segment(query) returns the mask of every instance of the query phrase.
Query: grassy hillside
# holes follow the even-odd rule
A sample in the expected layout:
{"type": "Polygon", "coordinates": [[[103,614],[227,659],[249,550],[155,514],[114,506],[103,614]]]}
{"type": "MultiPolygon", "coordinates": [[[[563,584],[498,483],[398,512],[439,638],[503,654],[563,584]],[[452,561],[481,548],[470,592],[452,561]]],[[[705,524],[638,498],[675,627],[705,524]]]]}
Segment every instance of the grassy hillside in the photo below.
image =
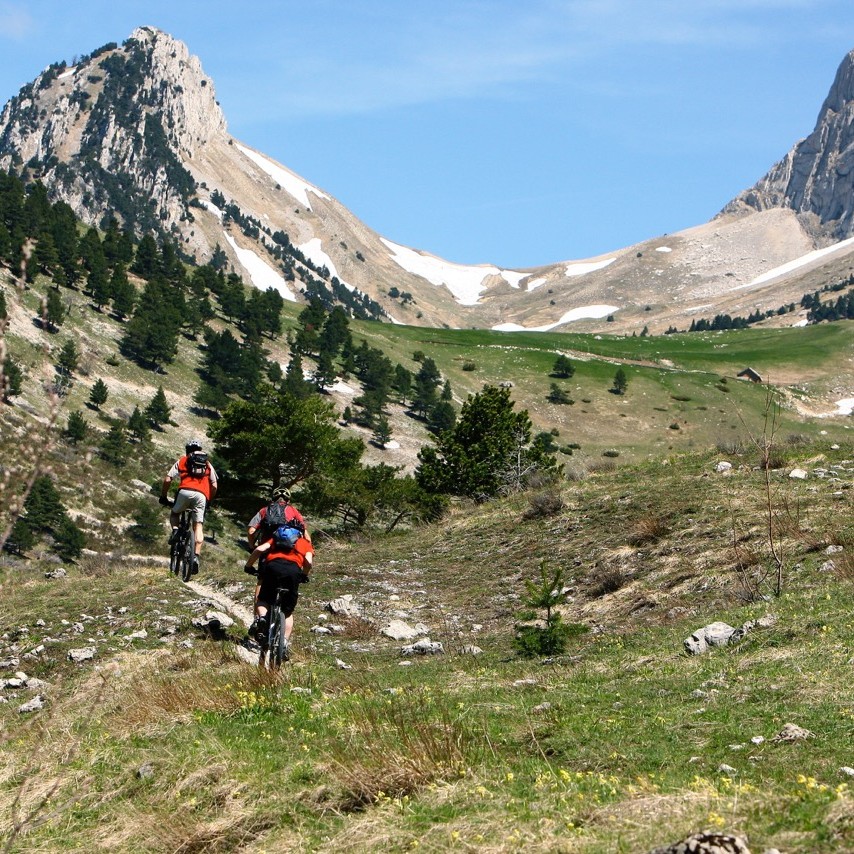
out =
{"type": "MultiPolygon", "coordinates": [[[[656,338],[423,329],[353,322],[353,333],[412,369],[416,349],[434,358],[460,401],[487,382],[511,381],[517,406],[528,408],[538,429],[560,429],[559,443],[580,443],[559,483],[487,505],[455,503],[443,524],[357,542],[318,537],[318,571],[298,607],[294,659],[278,679],[266,677],[235,654],[244,627],[212,630],[192,622],[227,599],[236,607],[251,604],[252,581],[241,572],[246,515],[222,513],[224,532],[205,546],[201,587],[185,587],[167,574],[165,534],[151,545],[131,539],[127,529],[188,433],[203,432],[207,423],[192,406],[199,349],[183,338],[175,363],[154,374],[116,355],[122,327],[76,294],[66,324],[53,335],[37,324],[44,279],[29,289],[9,288],[10,323],[4,341],[26,372],[23,393],[0,408],[1,516],[5,527],[35,471],[51,471],[65,507],[88,537],[81,559],[61,566],[45,540],[26,558],[0,555],[0,836],[7,851],[132,850],[136,851],[407,850],[643,852],[701,829],[748,833],[753,851],[842,852],[854,849],[854,807],[848,787],[854,714],[849,688],[854,632],[850,612],[854,541],[851,507],[854,456],[847,418],[813,418],[801,412],[843,395],[852,353],[851,324],[656,338]],[[525,589],[543,564],[563,570],[563,617],[575,630],[567,652],[547,660],[519,658],[511,644],[525,589]],[[130,451],[122,469],[99,458],[96,436],[73,447],[57,436],[70,411],[79,409],[98,431],[147,402],[162,383],[176,423],[130,451]],[[736,627],[765,617],[738,644],[688,658],[682,640],[714,620],[736,627]],[[380,629],[397,617],[444,646],[442,655],[408,656],[380,629]],[[84,356],[66,398],[48,395],[58,349],[71,338],[84,356]],[[771,435],[765,388],[734,379],[747,364],[785,385],[771,435]],[[327,612],[325,602],[349,594],[361,613],[347,618],[327,612]],[[577,368],[570,381],[548,377],[557,354],[568,354],[577,368]],[[85,406],[98,376],[110,389],[101,413],[85,406]],[[553,381],[567,388],[576,403],[559,407],[544,400],[553,381]],[[771,471],[762,470],[754,441],[773,440],[771,471]],[[609,392],[618,366],[630,376],[626,395],[609,392]],[[811,734],[794,742],[780,735],[790,722],[811,734]],[[93,649],[93,657],[76,664],[69,652],[93,649]],[[37,695],[45,702],[40,711],[19,711],[37,695]],[[715,471],[724,456],[734,467],[728,474],[715,471]],[[808,471],[805,481],[788,477],[796,466],[808,471]]],[[[424,429],[398,410],[394,428],[426,442],[424,429]]],[[[285,338],[270,344],[271,358],[288,360],[285,338]]]]}
{"type": "MultiPolygon", "coordinates": [[[[854,533],[850,512],[854,449],[825,443],[775,448],[779,466],[766,480],[753,451],[730,455],[731,472],[715,472],[718,454],[673,455],[634,467],[624,466],[480,507],[461,502],[444,524],[361,543],[321,542],[317,570],[297,609],[294,658],[278,679],[266,677],[234,655],[241,627],[217,633],[192,624],[213,602],[169,576],[156,546],[152,558],[88,554],[60,580],[44,577],[56,564],[3,558],[0,615],[0,679],[19,671],[43,683],[1,689],[0,832],[9,851],[490,851],[643,852],[701,829],[748,834],[752,851],[842,852],[854,849],[854,802],[849,789],[854,712],[849,686],[854,632],[850,611],[854,533]],[[565,653],[547,660],[519,658],[510,645],[526,579],[534,578],[541,562],[564,569],[563,619],[579,629],[565,653]],[[736,626],[764,618],[740,643],[689,658],[681,646],[686,636],[715,620],[736,626]],[[409,657],[379,630],[397,616],[444,646],[444,654],[409,657]],[[348,593],[362,615],[346,618],[325,612],[323,603],[348,593]],[[771,545],[782,548],[782,596],[771,596],[771,545]],[[68,652],[93,647],[95,658],[75,665],[68,652]],[[41,712],[18,711],[36,693],[46,702],[41,712]],[[791,723],[810,733],[797,741],[780,734],[791,723]],[[796,465],[809,471],[806,481],[787,476],[796,465]]],[[[201,580],[243,606],[252,598],[235,527],[207,548],[201,580]]],[[[116,495],[96,460],[86,472],[94,496],[116,495]]]]}

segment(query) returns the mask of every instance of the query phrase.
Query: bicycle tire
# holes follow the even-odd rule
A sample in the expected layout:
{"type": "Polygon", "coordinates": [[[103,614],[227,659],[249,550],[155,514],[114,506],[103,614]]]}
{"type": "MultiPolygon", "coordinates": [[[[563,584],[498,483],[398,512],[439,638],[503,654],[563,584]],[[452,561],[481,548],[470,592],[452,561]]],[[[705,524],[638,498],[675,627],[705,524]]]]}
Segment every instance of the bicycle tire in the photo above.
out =
{"type": "Polygon", "coordinates": [[[191,525],[185,530],[181,556],[181,578],[185,583],[189,581],[192,576],[192,571],[195,554],[195,536],[191,525]]]}
{"type": "Polygon", "coordinates": [[[270,660],[269,661],[271,669],[278,669],[286,658],[285,653],[286,644],[285,637],[285,618],[283,613],[277,609],[271,620],[269,631],[269,644],[268,642],[270,660]]]}
{"type": "Polygon", "coordinates": [[[170,546],[170,570],[172,574],[177,575],[179,574],[180,562],[180,535],[177,534],[170,546]]]}

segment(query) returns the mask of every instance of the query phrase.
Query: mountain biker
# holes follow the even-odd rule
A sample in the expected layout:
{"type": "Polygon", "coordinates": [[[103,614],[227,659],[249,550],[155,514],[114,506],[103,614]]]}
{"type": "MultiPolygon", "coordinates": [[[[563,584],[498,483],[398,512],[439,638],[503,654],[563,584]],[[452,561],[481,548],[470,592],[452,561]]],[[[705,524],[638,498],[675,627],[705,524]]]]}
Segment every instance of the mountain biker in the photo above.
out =
{"type": "MultiPolygon", "coordinates": [[[[301,528],[304,536],[311,542],[311,535],[305,528],[305,520],[297,508],[291,504],[291,493],[286,487],[278,486],[271,492],[270,505],[277,504],[281,506],[282,518],[286,524],[296,522],[296,527],[301,528]]],[[[249,549],[253,551],[259,538],[263,541],[271,536],[277,526],[270,525],[267,521],[268,505],[263,505],[249,522],[247,530],[249,549]]]]}
{"type": "Polygon", "coordinates": [[[255,593],[255,620],[249,630],[250,637],[254,635],[263,643],[268,631],[267,613],[278,588],[282,588],[281,605],[286,619],[284,635],[286,648],[293,628],[293,612],[297,603],[299,584],[307,580],[313,564],[313,546],[297,527],[280,526],[269,539],[255,547],[244,568],[247,573],[255,574],[255,563],[263,556],[267,557],[257,570],[258,578],[255,593]]]}
{"type": "Polygon", "coordinates": [[[199,570],[199,558],[204,537],[203,524],[204,516],[209,503],[217,494],[217,475],[203,450],[202,441],[192,437],[185,446],[185,454],[174,463],[163,480],[159,502],[165,506],[169,506],[168,492],[172,480],[179,479],[179,488],[171,508],[170,519],[172,530],[169,540],[171,545],[176,535],[181,513],[186,510],[191,512],[195,537],[195,552],[192,573],[196,574],[199,570]]]}

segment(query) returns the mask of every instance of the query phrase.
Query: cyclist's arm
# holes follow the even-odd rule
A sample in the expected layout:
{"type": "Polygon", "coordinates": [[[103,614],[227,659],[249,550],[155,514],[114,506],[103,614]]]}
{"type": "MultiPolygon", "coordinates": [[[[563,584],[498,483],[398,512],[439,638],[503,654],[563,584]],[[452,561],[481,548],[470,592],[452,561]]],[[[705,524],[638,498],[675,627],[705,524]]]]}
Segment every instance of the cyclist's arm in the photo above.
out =
{"type": "Polygon", "coordinates": [[[261,556],[261,555],[270,550],[270,543],[263,543],[255,548],[246,562],[245,568],[252,568],[261,556]]]}
{"type": "Polygon", "coordinates": [[[161,498],[167,498],[172,479],[168,474],[163,480],[161,487],[161,498]]]}

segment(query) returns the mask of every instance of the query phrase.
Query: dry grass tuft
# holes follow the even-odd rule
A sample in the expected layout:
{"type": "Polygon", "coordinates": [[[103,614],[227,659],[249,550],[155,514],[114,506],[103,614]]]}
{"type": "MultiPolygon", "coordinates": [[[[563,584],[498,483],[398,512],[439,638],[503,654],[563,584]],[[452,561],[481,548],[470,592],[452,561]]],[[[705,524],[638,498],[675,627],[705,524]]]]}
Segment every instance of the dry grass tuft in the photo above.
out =
{"type": "Polygon", "coordinates": [[[588,590],[588,595],[592,598],[598,598],[618,591],[624,587],[628,580],[627,576],[621,568],[616,566],[608,566],[604,567],[597,567],[595,573],[591,578],[588,590]]]}
{"type": "Polygon", "coordinates": [[[653,515],[649,515],[641,518],[635,523],[628,537],[628,543],[633,546],[640,546],[658,541],[669,533],[669,527],[665,519],[659,516],[653,515]]]}
{"type": "Polygon", "coordinates": [[[352,616],[341,619],[340,624],[343,629],[343,634],[347,639],[362,640],[368,640],[378,637],[379,631],[376,625],[370,621],[360,616],[352,616]]]}
{"type": "Polygon", "coordinates": [[[329,745],[330,774],[336,779],[340,792],[334,807],[344,812],[358,811],[389,798],[400,798],[411,794],[434,781],[458,778],[481,747],[469,729],[453,716],[445,701],[418,696],[398,696],[386,705],[364,702],[360,715],[353,714],[353,731],[347,740],[336,740],[329,745]]]}
{"type": "Polygon", "coordinates": [[[559,492],[553,489],[546,490],[532,494],[528,498],[530,506],[523,512],[522,517],[527,520],[552,517],[558,514],[564,508],[564,502],[559,492]]]}

